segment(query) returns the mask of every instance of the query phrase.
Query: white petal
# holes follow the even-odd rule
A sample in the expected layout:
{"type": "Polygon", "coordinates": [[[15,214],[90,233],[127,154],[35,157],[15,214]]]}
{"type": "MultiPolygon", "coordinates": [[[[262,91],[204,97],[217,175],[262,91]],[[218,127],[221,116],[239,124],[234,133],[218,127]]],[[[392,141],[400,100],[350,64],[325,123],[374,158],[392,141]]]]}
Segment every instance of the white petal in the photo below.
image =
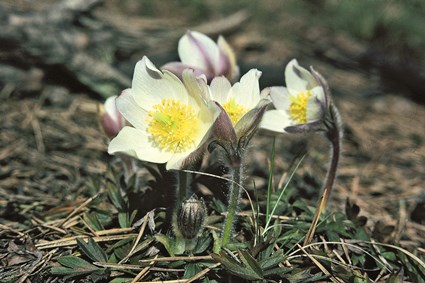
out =
{"type": "Polygon", "coordinates": [[[149,110],[154,105],[160,103],[162,99],[170,98],[177,99],[181,96],[181,92],[184,91],[184,86],[176,77],[169,72],[165,72],[164,74],[156,68],[153,64],[147,57],[145,57],[136,64],[132,84],[134,99],[140,107],[149,110]]]}
{"type": "Polygon", "coordinates": [[[309,122],[319,120],[321,119],[322,111],[323,107],[322,103],[318,100],[316,96],[312,95],[313,96],[310,96],[307,102],[307,114],[306,112],[307,118],[307,122],[309,122]]]}
{"type": "Polygon", "coordinates": [[[262,73],[262,72],[256,69],[251,69],[240,79],[240,83],[236,83],[232,88],[232,92],[231,92],[230,96],[234,98],[237,103],[243,106],[248,109],[252,109],[256,107],[260,99],[259,79],[262,73]]]}
{"type": "Polygon", "coordinates": [[[146,132],[141,130],[126,126],[119,133],[110,143],[108,149],[109,154],[119,153],[123,153],[145,161],[157,163],[164,163],[168,161],[173,154],[172,153],[164,152],[155,147],[152,147],[151,143],[148,140],[148,136],[146,132]]]}
{"type": "Polygon", "coordinates": [[[178,47],[178,52],[182,63],[203,69],[207,71],[214,71],[219,61],[220,53],[219,48],[213,40],[207,36],[201,33],[193,31],[189,31],[179,40],[178,47]]]}
{"type": "Polygon", "coordinates": [[[319,102],[325,106],[326,102],[326,99],[324,89],[320,86],[318,86],[311,89],[312,96],[316,97],[316,98],[319,102]]]}
{"type": "Polygon", "coordinates": [[[294,94],[298,92],[313,88],[313,87],[318,85],[314,78],[309,71],[299,65],[296,59],[292,59],[287,65],[285,69],[285,77],[286,85],[290,93],[294,94]]]}
{"type": "Polygon", "coordinates": [[[266,112],[265,113],[260,124],[260,128],[261,128],[276,132],[285,133],[284,128],[291,125],[291,121],[286,111],[280,110],[270,110],[266,112]]]}
{"type": "Polygon", "coordinates": [[[287,111],[289,107],[291,102],[290,97],[290,95],[288,91],[285,87],[271,87],[270,90],[270,96],[274,105],[276,109],[280,110],[284,110],[287,111]]]}
{"type": "Polygon", "coordinates": [[[217,77],[213,79],[210,85],[211,92],[212,98],[215,102],[216,101],[222,105],[226,103],[228,99],[229,92],[231,88],[231,84],[230,83],[225,77],[221,76],[222,77],[217,77]]]}
{"type": "Polygon", "coordinates": [[[188,104],[192,105],[198,111],[203,105],[201,104],[208,104],[211,99],[208,88],[207,84],[206,77],[203,75],[196,77],[195,72],[191,69],[187,69],[182,72],[183,82],[185,87],[188,94],[188,104]]]}
{"type": "Polygon", "coordinates": [[[121,94],[116,101],[116,105],[120,112],[126,120],[136,128],[142,130],[146,130],[146,121],[147,111],[141,107],[135,102],[132,89],[125,89],[121,94]]]}
{"type": "Polygon", "coordinates": [[[186,152],[182,153],[174,154],[167,163],[166,165],[166,169],[169,170],[176,169],[180,169],[182,164],[185,159],[189,156],[190,152],[186,152]]]}

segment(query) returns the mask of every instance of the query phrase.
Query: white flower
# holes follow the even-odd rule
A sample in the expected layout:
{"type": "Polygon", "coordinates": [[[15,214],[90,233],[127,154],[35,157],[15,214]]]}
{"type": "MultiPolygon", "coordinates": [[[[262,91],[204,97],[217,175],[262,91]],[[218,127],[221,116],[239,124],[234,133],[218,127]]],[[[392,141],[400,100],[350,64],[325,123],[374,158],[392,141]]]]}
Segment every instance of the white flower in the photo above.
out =
{"type": "Polygon", "coordinates": [[[122,128],[126,125],[126,121],[118,110],[116,106],[116,100],[117,96],[112,96],[107,99],[103,105],[100,105],[98,113],[99,121],[106,135],[111,138],[114,138],[122,128]]]}
{"type": "Polygon", "coordinates": [[[257,107],[261,99],[259,85],[259,79],[262,73],[256,69],[252,69],[242,77],[239,82],[236,83],[232,86],[230,82],[223,76],[214,78],[210,85],[212,99],[220,104],[229,116],[233,126],[234,126],[240,121],[243,116],[251,110],[257,107]]]}
{"type": "Polygon", "coordinates": [[[203,145],[204,139],[219,113],[218,108],[209,100],[205,78],[196,78],[192,71],[186,70],[183,74],[183,82],[173,74],[167,71],[160,72],[146,56],[136,64],[131,88],[125,90],[117,99],[117,107],[124,117],[133,127],[124,127],[117,136],[109,145],[108,152],[112,154],[119,152],[132,156],[141,160],[157,163],[167,163],[166,169],[178,169],[182,167],[189,155],[196,151],[203,145]]]}
{"type": "Polygon", "coordinates": [[[178,52],[181,62],[174,62],[168,63],[161,68],[168,70],[180,77],[184,69],[189,68],[193,69],[197,75],[204,74],[207,78],[210,82],[214,77],[224,75],[230,80],[236,79],[239,75],[239,68],[236,63],[236,57],[231,47],[222,36],[219,37],[217,43],[207,36],[201,33],[194,31],[189,31],[179,40],[178,47],[178,52]]]}
{"type": "Polygon", "coordinates": [[[308,131],[321,124],[324,118],[325,113],[328,106],[328,99],[317,73],[314,75],[303,67],[299,66],[297,60],[293,59],[286,67],[285,72],[285,78],[287,87],[270,87],[270,94],[272,101],[276,109],[267,111],[264,116],[260,126],[262,128],[277,132],[286,132],[285,128],[291,127],[295,131],[308,131]]]}

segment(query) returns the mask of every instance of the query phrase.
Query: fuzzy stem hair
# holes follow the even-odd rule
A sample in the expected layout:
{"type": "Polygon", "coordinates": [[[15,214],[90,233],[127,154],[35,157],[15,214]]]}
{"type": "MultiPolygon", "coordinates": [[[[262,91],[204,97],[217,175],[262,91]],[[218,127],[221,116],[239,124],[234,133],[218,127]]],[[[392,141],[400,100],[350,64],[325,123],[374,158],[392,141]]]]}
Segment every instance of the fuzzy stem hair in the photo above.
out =
{"type": "Polygon", "coordinates": [[[233,230],[233,226],[238,208],[241,192],[240,188],[240,184],[242,179],[243,172],[243,168],[242,164],[240,164],[231,170],[231,181],[229,189],[228,202],[228,209],[226,218],[223,227],[222,232],[221,243],[221,247],[226,247],[229,243],[233,230]]]}

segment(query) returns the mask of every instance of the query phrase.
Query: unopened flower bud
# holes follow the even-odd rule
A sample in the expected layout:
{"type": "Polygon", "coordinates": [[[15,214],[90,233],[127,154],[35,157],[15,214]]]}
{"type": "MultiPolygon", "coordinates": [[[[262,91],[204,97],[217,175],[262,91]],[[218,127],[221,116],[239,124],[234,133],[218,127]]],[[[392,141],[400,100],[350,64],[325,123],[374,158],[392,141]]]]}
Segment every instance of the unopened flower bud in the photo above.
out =
{"type": "Polygon", "coordinates": [[[177,230],[186,240],[190,240],[195,238],[199,235],[202,230],[204,226],[207,214],[207,210],[205,205],[203,199],[198,199],[197,195],[192,195],[190,198],[182,202],[180,206],[177,210],[177,230]]]}
{"type": "Polygon", "coordinates": [[[118,110],[116,106],[116,100],[117,96],[112,96],[107,99],[104,104],[100,106],[98,115],[101,126],[105,133],[109,138],[114,138],[122,128],[126,125],[126,121],[118,110]]]}

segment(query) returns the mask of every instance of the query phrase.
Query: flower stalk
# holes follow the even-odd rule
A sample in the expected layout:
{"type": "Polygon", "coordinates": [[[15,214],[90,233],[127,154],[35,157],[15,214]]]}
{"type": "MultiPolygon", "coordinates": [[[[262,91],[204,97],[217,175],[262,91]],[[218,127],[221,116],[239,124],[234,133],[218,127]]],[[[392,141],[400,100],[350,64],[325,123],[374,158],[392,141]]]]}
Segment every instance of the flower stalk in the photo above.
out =
{"type": "Polygon", "coordinates": [[[187,189],[191,184],[191,174],[187,173],[183,171],[179,170],[177,174],[178,183],[177,190],[177,195],[176,206],[179,206],[180,204],[186,197],[188,189],[187,189]]]}
{"type": "Polygon", "coordinates": [[[304,246],[310,244],[312,240],[317,227],[318,222],[322,213],[326,212],[326,207],[329,199],[336,176],[339,160],[341,148],[342,129],[341,124],[340,117],[337,109],[331,101],[330,105],[328,115],[324,122],[325,128],[325,137],[329,140],[331,147],[331,159],[326,180],[321,198],[319,200],[313,220],[311,225],[305,237],[304,246]]]}
{"type": "Polygon", "coordinates": [[[238,162],[240,163],[231,169],[231,181],[229,189],[228,202],[228,209],[226,218],[222,230],[221,247],[226,247],[229,243],[233,230],[233,225],[236,217],[236,213],[238,209],[241,192],[240,187],[243,174],[243,169],[242,162],[238,162]]]}

